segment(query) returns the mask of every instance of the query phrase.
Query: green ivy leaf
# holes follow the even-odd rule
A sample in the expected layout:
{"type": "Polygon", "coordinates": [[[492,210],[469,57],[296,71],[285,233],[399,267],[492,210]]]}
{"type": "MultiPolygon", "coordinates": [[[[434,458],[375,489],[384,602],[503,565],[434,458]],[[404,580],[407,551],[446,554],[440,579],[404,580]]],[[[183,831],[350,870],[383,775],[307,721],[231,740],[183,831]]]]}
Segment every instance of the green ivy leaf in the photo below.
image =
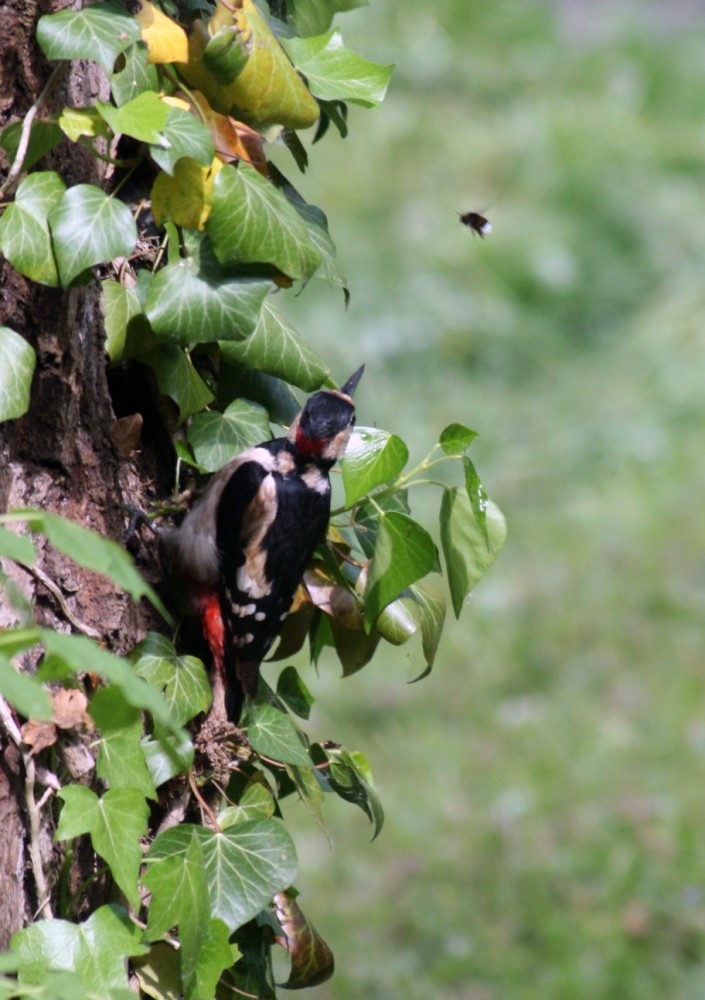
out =
{"type": "Polygon", "coordinates": [[[374,553],[379,522],[379,508],[385,511],[395,511],[406,514],[410,514],[407,489],[403,489],[376,497],[374,504],[365,499],[356,506],[355,515],[353,526],[358,543],[365,556],[371,559],[374,553]]]}
{"type": "Polygon", "coordinates": [[[296,875],[296,864],[294,846],[286,829],[275,820],[258,819],[231,827],[220,833],[185,824],[169,829],[158,836],[152,845],[148,858],[150,865],[156,865],[171,857],[183,858],[187,852],[194,829],[202,845],[210,896],[211,915],[222,919],[232,932],[254,917],[269,904],[275,894],[291,885],[296,875]]]}
{"type": "MultiPolygon", "coordinates": [[[[30,137],[23,163],[23,170],[29,170],[33,166],[62,141],[63,133],[56,123],[35,120],[31,124],[30,137]]],[[[7,154],[8,162],[13,163],[16,157],[25,121],[21,120],[8,125],[0,134],[0,146],[7,154]]]]}
{"type": "Polygon", "coordinates": [[[281,190],[298,213],[306,226],[310,242],[320,253],[320,263],[314,274],[315,278],[327,280],[331,286],[341,288],[344,293],[346,305],[349,299],[349,292],[346,279],[337,261],[337,253],[335,245],[329,233],[327,219],[323,211],[319,208],[306,202],[290,182],[270,163],[270,172],[273,176],[279,190],[281,190]]]}
{"type": "Polygon", "coordinates": [[[259,818],[269,818],[275,814],[276,806],[274,799],[270,791],[262,784],[253,780],[246,787],[240,798],[238,805],[226,807],[218,815],[218,822],[220,829],[224,830],[233,825],[259,818]]]}
{"type": "Polygon", "coordinates": [[[140,94],[146,92],[159,90],[159,75],[156,67],[148,62],[148,51],[146,46],[143,42],[137,41],[124,50],[120,61],[124,60],[124,65],[117,71],[112,74],[110,81],[112,94],[116,104],[120,106],[132,100],[140,94]]]}
{"type": "Polygon", "coordinates": [[[22,416],[27,410],[29,406],[31,385],[36,363],[36,356],[34,350],[26,340],[9,327],[0,326],[0,421],[15,419],[22,416]]]}
{"type": "Polygon", "coordinates": [[[405,514],[392,511],[381,515],[373,559],[369,570],[365,594],[365,621],[368,628],[373,624],[382,610],[407,587],[438,567],[438,553],[432,538],[424,528],[405,514]]]}
{"type": "Polygon", "coordinates": [[[295,714],[304,719],[309,719],[310,710],[315,700],[294,666],[288,666],[280,674],[277,683],[277,694],[295,714]]]}
{"type": "Polygon", "coordinates": [[[147,833],[148,806],[142,793],[133,788],[116,788],[105,792],[101,798],[85,786],[73,785],[64,787],[57,793],[64,802],[56,834],[56,840],[67,840],[86,834],[90,835],[93,848],[107,863],[116,882],[131,905],[137,910],[141,904],[137,882],[142,859],[140,838],[147,833]]]}
{"type": "Polygon", "coordinates": [[[12,951],[19,957],[19,977],[22,984],[42,984],[46,982],[48,970],[74,972],[82,981],[83,987],[91,992],[92,997],[101,996],[109,1000],[123,1000],[127,992],[128,984],[126,958],[144,954],[148,949],[141,941],[141,930],[131,921],[124,908],[114,905],[100,906],[85,922],[78,924],[59,919],[39,920],[13,936],[11,943],[12,951]]]}
{"type": "Polygon", "coordinates": [[[375,631],[388,641],[396,645],[404,643],[420,629],[422,638],[422,647],[426,662],[426,669],[421,676],[425,676],[433,666],[445,619],[446,609],[446,601],[441,589],[432,578],[426,578],[413,584],[394,601],[385,608],[375,622],[375,631]]]}
{"type": "Polygon", "coordinates": [[[280,38],[281,43],[299,72],[305,76],[309,89],[315,97],[325,100],[345,100],[367,107],[378,106],[384,98],[394,66],[374,63],[345,48],[340,31],[336,29],[312,38],[280,38]]]}
{"type": "Polygon", "coordinates": [[[184,734],[180,740],[167,733],[161,733],[157,739],[150,737],[143,737],[140,742],[141,747],[152,783],[157,788],[176,775],[187,772],[193,760],[194,753],[192,744],[184,734]]]}
{"type": "Polygon", "coordinates": [[[110,75],[117,56],[140,38],[139,26],[133,17],[128,16],[123,5],[115,0],[108,1],[79,11],[67,10],[40,17],[36,33],[38,41],[48,59],[70,61],[84,59],[96,61],[106,74],[110,75]]]}
{"type": "Polygon", "coordinates": [[[161,142],[150,147],[150,153],[154,161],[167,173],[173,174],[174,168],[179,159],[187,157],[204,166],[211,164],[214,156],[214,144],[209,129],[191,113],[181,108],[170,108],[168,114],[161,142]]]}
{"type": "Polygon", "coordinates": [[[94,185],[80,184],[68,189],[49,212],[48,219],[52,234],[53,243],[62,285],[66,288],[74,278],[93,265],[120,256],[128,256],[134,248],[137,238],[137,230],[132,214],[126,204],[118,200],[112,199],[94,185]]]}
{"type": "Polygon", "coordinates": [[[346,628],[338,619],[333,618],[330,622],[336,652],[342,667],[343,676],[348,677],[360,670],[370,662],[379,642],[380,636],[375,629],[368,633],[361,629],[354,629],[346,628]]]}
{"type": "Polygon", "coordinates": [[[208,472],[215,472],[241,451],[271,438],[269,421],[266,411],[258,405],[238,398],[222,413],[212,412],[196,414],[188,431],[188,439],[198,464],[208,472]]]}
{"type": "Polygon", "coordinates": [[[302,766],[311,765],[311,759],[303,742],[301,733],[287,714],[271,705],[257,706],[254,712],[254,717],[247,729],[248,740],[256,753],[277,761],[302,766]]]}
{"type": "Polygon", "coordinates": [[[181,726],[209,708],[212,700],[212,688],[203,663],[195,657],[178,655],[168,638],[157,633],[149,633],[146,639],[137,646],[133,655],[136,659],[135,672],[162,693],[171,718],[175,724],[181,726]]]}
{"type": "Polygon", "coordinates": [[[53,287],[59,285],[59,277],[53,255],[47,215],[66,190],[64,183],[54,171],[31,173],[18,187],[14,202],[8,206],[0,220],[0,249],[14,268],[32,280],[53,287]]]}
{"type": "MultiPolygon", "coordinates": [[[[239,956],[238,947],[229,943],[230,931],[221,919],[210,919],[205,926],[205,934],[196,951],[188,937],[185,944],[190,944],[189,950],[184,949],[184,962],[186,966],[184,981],[186,988],[186,1000],[197,1000],[216,996],[216,988],[223,972],[232,966],[239,956]]],[[[182,924],[182,942],[184,931],[182,924]]]]}
{"type": "Polygon", "coordinates": [[[330,374],[329,368],[309,346],[302,340],[288,321],[276,308],[269,297],[263,303],[255,330],[247,339],[237,342],[221,342],[220,346],[223,357],[228,363],[265,372],[283,379],[307,392],[313,392],[321,386],[330,374]]]}
{"type": "Polygon", "coordinates": [[[180,348],[173,344],[162,343],[143,354],[138,359],[154,371],[160,393],[172,399],[179,409],[179,421],[182,422],[194,414],[198,413],[213,401],[213,394],[195,369],[189,356],[180,348]]]}
{"type": "Polygon", "coordinates": [[[455,615],[459,617],[466,597],[492,564],[503,547],[506,537],[506,524],[502,512],[489,500],[487,504],[486,513],[487,539],[476,517],[466,490],[457,487],[444,490],[440,514],[441,541],[446,563],[449,586],[455,615]]]}
{"type": "MultiPolygon", "coordinates": [[[[131,663],[108,652],[84,636],[64,634],[45,629],[37,629],[34,642],[42,642],[47,653],[38,673],[42,679],[48,680],[72,678],[82,673],[95,673],[107,681],[118,686],[126,701],[135,707],[149,711],[155,721],[163,726],[177,738],[179,748],[188,744],[180,727],[172,720],[163,698],[152,686],[136,675],[131,663]]],[[[192,753],[185,751],[180,763],[185,768],[189,767],[192,753]]]]}
{"type": "Polygon", "coordinates": [[[140,142],[163,144],[165,139],[164,130],[169,112],[169,106],[162,101],[154,91],[146,91],[118,107],[98,100],[95,106],[98,112],[107,123],[115,135],[123,134],[132,137],[140,142]]]}
{"type": "Polygon", "coordinates": [[[127,703],[120,691],[114,687],[107,688],[103,687],[96,691],[90,702],[90,714],[100,731],[96,769],[97,776],[106,781],[111,788],[134,788],[145,797],[156,799],[156,792],[148,770],[140,743],[142,735],[142,716],[140,711],[127,703]]]}
{"type": "Polygon", "coordinates": [[[50,723],[53,717],[52,705],[48,695],[39,681],[34,677],[15,669],[5,656],[0,656],[0,692],[17,711],[27,718],[50,723]]]}
{"type": "Polygon", "coordinates": [[[196,962],[208,932],[210,917],[210,904],[202,844],[195,833],[195,827],[189,826],[190,837],[185,851],[177,856],[167,857],[157,864],[150,865],[143,881],[152,894],[148,919],[147,936],[152,940],[161,937],[174,926],[179,925],[182,954],[182,978],[186,995],[190,995],[194,982],[196,962]]]}
{"type": "Polygon", "coordinates": [[[384,812],[374,785],[369,765],[364,755],[358,751],[349,751],[342,747],[329,747],[319,752],[318,756],[322,756],[330,762],[330,769],[319,769],[316,773],[324,788],[335,793],[343,799],[356,805],[364,811],[373,825],[373,840],[380,834],[384,820],[384,812]]]}
{"type": "Polygon", "coordinates": [[[255,328],[263,301],[273,285],[269,279],[233,274],[220,267],[215,259],[210,242],[205,239],[194,239],[189,244],[191,256],[159,270],[151,282],[145,305],[145,311],[155,333],[186,345],[202,342],[243,339],[251,334],[255,328]]]}
{"type": "Polygon", "coordinates": [[[464,455],[463,462],[465,477],[465,485],[475,518],[489,548],[489,539],[486,513],[488,501],[488,496],[473,463],[468,457],[464,455]]]}
{"type": "Polygon", "coordinates": [[[8,558],[25,566],[30,567],[34,565],[36,560],[36,550],[30,538],[25,535],[20,535],[7,529],[0,527],[0,556],[8,558]]]}
{"type": "Polygon", "coordinates": [[[439,444],[443,451],[448,455],[459,455],[464,453],[472,442],[478,436],[476,432],[458,423],[452,423],[443,430],[439,438],[439,444]]]}
{"type": "Polygon", "coordinates": [[[320,254],[310,241],[307,227],[286,197],[254,168],[242,161],[237,169],[227,163],[218,173],[214,181],[212,208],[207,224],[207,231],[219,261],[226,266],[247,263],[270,263],[292,279],[308,280],[320,264],[320,254]]]}
{"type": "Polygon", "coordinates": [[[99,137],[108,139],[110,133],[109,128],[96,109],[91,107],[86,109],[65,107],[59,116],[58,123],[62,131],[70,141],[75,142],[83,137],[94,138],[99,137]]]}
{"type": "Polygon", "coordinates": [[[336,13],[349,11],[369,4],[369,0],[291,0],[292,16],[297,35],[303,37],[321,34],[328,30],[336,13]]]}
{"type": "Polygon", "coordinates": [[[397,476],[405,466],[409,456],[408,448],[402,439],[386,431],[370,427],[356,427],[348,443],[341,468],[345,492],[346,507],[351,507],[372,490],[397,476]]]}
{"type": "Polygon", "coordinates": [[[106,279],[101,283],[104,324],[106,336],[105,348],[113,365],[142,355],[155,345],[156,339],[152,333],[143,311],[140,299],[136,289],[126,287],[113,279],[106,279]]]}

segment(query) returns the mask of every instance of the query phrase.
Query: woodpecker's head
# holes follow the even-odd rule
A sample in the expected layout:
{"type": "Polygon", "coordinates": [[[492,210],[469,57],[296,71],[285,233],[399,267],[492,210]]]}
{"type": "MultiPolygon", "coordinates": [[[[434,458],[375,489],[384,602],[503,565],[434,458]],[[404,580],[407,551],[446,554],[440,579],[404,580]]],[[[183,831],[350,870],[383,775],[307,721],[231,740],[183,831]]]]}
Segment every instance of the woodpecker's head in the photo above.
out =
{"type": "Polygon", "coordinates": [[[332,465],[342,456],[355,423],[355,412],[352,396],[364,370],[363,364],[339,390],[320,391],[312,395],[290,426],[288,439],[302,457],[327,465],[332,465]]]}

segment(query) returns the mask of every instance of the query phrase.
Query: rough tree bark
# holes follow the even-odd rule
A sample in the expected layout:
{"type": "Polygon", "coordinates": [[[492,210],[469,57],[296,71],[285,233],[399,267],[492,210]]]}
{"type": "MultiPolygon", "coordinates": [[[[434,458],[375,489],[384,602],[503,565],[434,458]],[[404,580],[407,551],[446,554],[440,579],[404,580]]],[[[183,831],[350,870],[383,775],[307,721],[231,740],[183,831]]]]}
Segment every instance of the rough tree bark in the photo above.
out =
{"type": "MultiPolygon", "coordinates": [[[[111,442],[110,432],[117,416],[110,392],[98,282],[65,292],[36,285],[16,273],[0,257],[0,322],[24,336],[37,352],[37,362],[29,412],[21,419],[0,425],[0,509],[34,507],[58,513],[119,541],[125,534],[124,500],[141,505],[167,485],[156,447],[149,444],[150,424],[140,447],[129,457],[122,456],[111,442]]],[[[117,653],[130,648],[145,633],[145,615],[104,579],[82,570],[44,546],[38,566],[56,587],[48,586],[31,573],[15,573],[15,580],[35,607],[39,623],[64,631],[72,630],[58,593],[71,614],[117,653]]],[[[27,923],[40,907],[29,849],[30,796],[41,797],[43,787],[26,788],[26,748],[17,747],[0,718],[0,950],[5,950],[13,933],[27,923]]],[[[60,0],[6,0],[0,11],[0,127],[23,117],[42,91],[52,70],[32,41],[38,16],[69,6],[60,0]]],[[[80,106],[97,97],[108,100],[109,92],[105,78],[93,64],[78,64],[55,81],[44,110],[51,114],[66,105],[80,106]]],[[[64,142],[40,167],[57,170],[69,185],[84,182],[107,185],[102,165],[80,146],[64,142]]],[[[58,871],[49,810],[42,811],[45,828],[33,841],[40,846],[49,883],[58,871]]],[[[147,409],[144,399],[135,398],[140,383],[131,378],[129,392],[115,379],[118,415],[147,409]]],[[[13,610],[0,602],[0,627],[14,623],[13,610]]],[[[70,880],[77,885],[86,874],[79,856],[70,880]]],[[[0,177],[5,177],[9,164],[0,158],[0,177]]]]}

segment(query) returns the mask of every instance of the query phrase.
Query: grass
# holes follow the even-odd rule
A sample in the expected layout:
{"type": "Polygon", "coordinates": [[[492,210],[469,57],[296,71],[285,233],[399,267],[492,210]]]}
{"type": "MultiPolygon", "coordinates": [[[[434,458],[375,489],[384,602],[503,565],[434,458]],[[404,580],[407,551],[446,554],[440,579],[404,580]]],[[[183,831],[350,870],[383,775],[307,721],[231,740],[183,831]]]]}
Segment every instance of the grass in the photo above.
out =
{"type": "MultiPolygon", "coordinates": [[[[703,301],[705,169],[698,141],[705,105],[699,65],[705,36],[699,28],[651,36],[637,23],[601,24],[602,44],[583,46],[557,23],[548,4],[438,2],[434,5],[379,3],[340,21],[348,44],[381,61],[400,61],[388,102],[376,113],[351,112],[352,139],[314,147],[315,168],[298,186],[328,213],[354,295],[345,314],[338,293],[306,290],[291,310],[301,331],[335,361],[341,378],[365,359],[369,367],[359,391],[361,418],[403,434],[419,458],[446,424],[457,419],[478,429],[475,464],[510,522],[508,547],[445,637],[434,673],[417,686],[404,683],[418,672],[418,651],[383,649],[365,671],[341,683],[331,659],[307,678],[318,699],[309,732],[367,752],[388,814],[384,831],[372,845],[363,814],[335,801],[327,809],[333,848],[298,804],[288,806],[300,853],[302,904],[336,952],[338,970],[330,983],[301,995],[322,1000],[563,1000],[694,1000],[705,996],[705,691],[702,596],[705,583],[703,301]],[[456,210],[484,209],[496,226],[482,243],[457,224],[456,210]]],[[[434,498],[423,492],[414,505],[429,524],[435,516],[434,498]]]]}

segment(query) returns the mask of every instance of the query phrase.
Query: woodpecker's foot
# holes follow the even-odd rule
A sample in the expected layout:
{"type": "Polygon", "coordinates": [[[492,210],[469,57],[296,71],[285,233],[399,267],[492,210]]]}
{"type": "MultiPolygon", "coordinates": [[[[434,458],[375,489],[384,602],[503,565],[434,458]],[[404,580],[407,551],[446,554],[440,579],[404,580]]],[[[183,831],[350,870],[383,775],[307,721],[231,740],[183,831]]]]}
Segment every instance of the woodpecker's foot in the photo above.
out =
{"type": "Polygon", "coordinates": [[[149,515],[139,507],[125,503],[122,504],[123,508],[130,517],[125,537],[125,544],[129,543],[135,535],[140,524],[146,525],[154,533],[156,533],[155,528],[149,515]]]}

